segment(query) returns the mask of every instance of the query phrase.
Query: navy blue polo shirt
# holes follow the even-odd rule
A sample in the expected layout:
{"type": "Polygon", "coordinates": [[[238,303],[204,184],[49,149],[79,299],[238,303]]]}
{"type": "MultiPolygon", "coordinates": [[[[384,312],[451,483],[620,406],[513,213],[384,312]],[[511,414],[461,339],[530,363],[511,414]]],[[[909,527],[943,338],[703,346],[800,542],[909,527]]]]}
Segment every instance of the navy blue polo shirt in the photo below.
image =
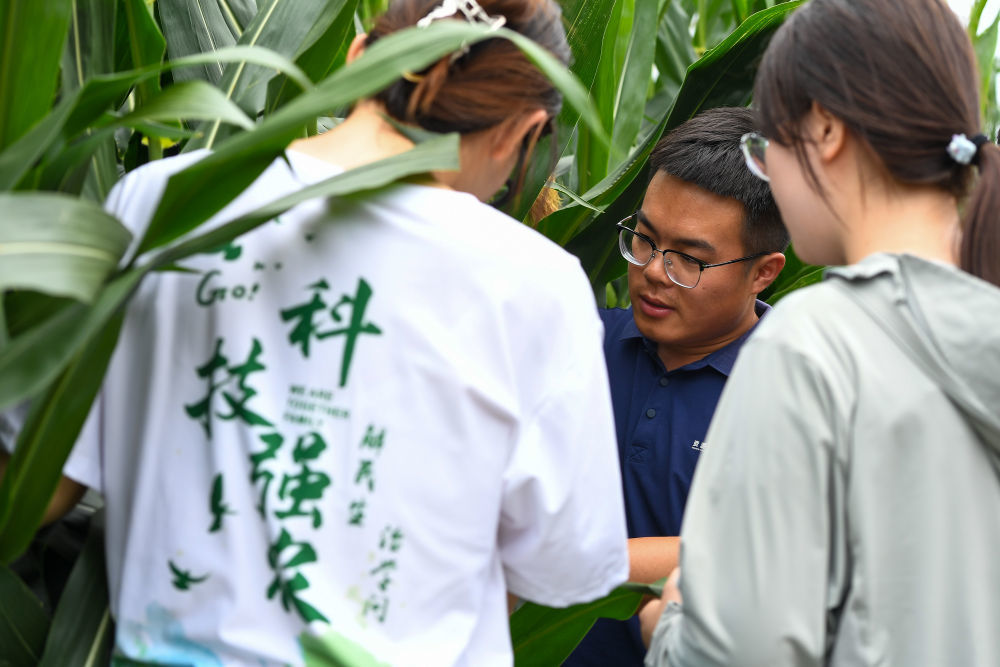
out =
{"type": "MultiPolygon", "coordinates": [[[[707,446],[705,438],[713,413],[740,349],[753,329],[728,345],[699,360],[667,372],[657,353],[657,345],[640,334],[631,308],[601,310],[605,330],[604,347],[614,410],[629,537],[675,536],[680,534],[682,516],[698,457],[707,446]]],[[[645,652],[637,618],[624,622],[601,618],[564,665],[569,666],[641,666],[645,652]]],[[[763,317],[771,308],[759,299],[756,304],[757,317],[763,317]]]]}

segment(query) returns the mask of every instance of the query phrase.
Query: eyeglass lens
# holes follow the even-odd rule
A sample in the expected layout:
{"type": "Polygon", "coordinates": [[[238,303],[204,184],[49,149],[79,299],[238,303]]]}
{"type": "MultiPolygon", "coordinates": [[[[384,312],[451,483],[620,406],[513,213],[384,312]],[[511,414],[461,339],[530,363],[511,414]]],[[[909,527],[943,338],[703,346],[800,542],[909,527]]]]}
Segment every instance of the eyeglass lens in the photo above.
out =
{"type": "Polygon", "coordinates": [[[756,133],[748,133],[741,138],[741,147],[743,151],[748,169],[757,177],[767,182],[770,180],[766,172],[766,165],[765,158],[768,142],[766,138],[756,133]]]}
{"type": "MultiPolygon", "coordinates": [[[[702,273],[700,264],[688,258],[673,251],[668,250],[663,252],[664,267],[668,277],[675,283],[683,287],[692,288],[698,284],[702,273]]],[[[644,238],[627,229],[622,229],[620,233],[620,250],[624,258],[631,263],[640,266],[644,266],[649,263],[654,253],[654,246],[644,238]]]]}

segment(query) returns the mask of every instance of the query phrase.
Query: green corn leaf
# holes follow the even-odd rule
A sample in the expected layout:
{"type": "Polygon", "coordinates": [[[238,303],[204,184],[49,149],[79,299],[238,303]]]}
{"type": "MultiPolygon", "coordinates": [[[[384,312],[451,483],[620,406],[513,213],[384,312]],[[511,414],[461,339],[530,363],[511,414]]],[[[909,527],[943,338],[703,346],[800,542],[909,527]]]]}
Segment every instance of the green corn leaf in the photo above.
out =
{"type": "Polygon", "coordinates": [[[790,246],[785,252],[786,260],[785,266],[777,278],[758,298],[772,305],[776,304],[781,298],[802,287],[821,281],[826,267],[817,266],[804,263],[795,253],[794,248],[790,246]]]}
{"type": "MultiPolygon", "coordinates": [[[[234,103],[215,87],[198,80],[174,84],[140,108],[108,124],[113,127],[130,126],[151,121],[165,121],[181,119],[192,120],[212,119],[218,122],[226,122],[245,129],[253,128],[253,121],[234,103]]],[[[98,122],[97,127],[105,125],[98,122]]]]}
{"type": "Polygon", "coordinates": [[[86,541],[73,567],[54,614],[39,667],[62,667],[69,665],[84,667],[96,667],[109,664],[114,641],[114,625],[110,616],[108,588],[104,551],[104,513],[102,509],[92,517],[86,541]]]}
{"type": "MultiPolygon", "coordinates": [[[[298,84],[311,88],[308,77],[293,63],[284,57],[259,47],[240,46],[223,49],[212,53],[200,54],[125,72],[90,77],[79,91],[63,100],[27,134],[0,154],[0,190],[13,188],[24,176],[38,158],[55,147],[85,133],[123,98],[133,86],[155,78],[162,72],[177,68],[185,68],[209,62],[250,62],[282,71],[298,84]]],[[[55,182],[49,177],[44,182],[54,188],[75,167],[76,161],[88,157],[88,152],[94,150],[93,144],[88,144],[86,151],[77,150],[69,155],[63,155],[61,150],[55,150],[56,156],[49,160],[50,170],[56,173],[55,182]]],[[[73,151],[73,146],[63,150],[73,151]]]]}
{"type": "Polygon", "coordinates": [[[69,306],[74,300],[67,297],[59,297],[32,291],[10,291],[3,295],[3,305],[6,318],[7,332],[11,338],[17,337],[43,322],[63,308],[69,306]]]}
{"type": "Polygon", "coordinates": [[[256,0],[216,0],[223,14],[233,33],[238,36],[242,34],[253,21],[257,14],[260,3],[256,0]]]}
{"type": "MultiPolygon", "coordinates": [[[[80,90],[88,77],[113,71],[114,43],[114,32],[116,24],[116,4],[105,0],[74,0],[72,8],[69,35],[63,55],[61,96],[80,90]]],[[[78,180],[85,196],[93,201],[103,201],[117,179],[116,154],[113,138],[109,138],[93,150],[88,160],[77,166],[80,172],[74,180],[78,180]]]]}
{"type": "Polygon", "coordinates": [[[566,196],[578,205],[597,213],[602,213],[604,210],[595,206],[567,188],[557,183],[552,183],[550,187],[559,193],[566,196]]]}
{"type": "Polygon", "coordinates": [[[225,63],[238,66],[251,64],[263,68],[283,73],[301,89],[312,89],[312,83],[308,76],[293,62],[284,55],[261,45],[236,45],[231,47],[221,48],[211,52],[172,59],[169,63],[165,63],[161,69],[173,69],[214,62],[225,63]]]}
{"type": "MultiPolygon", "coordinates": [[[[629,0],[625,2],[617,2],[607,18],[607,28],[603,35],[600,62],[591,91],[596,103],[602,125],[601,131],[605,132],[614,127],[615,95],[621,75],[621,59],[617,57],[616,45],[623,29],[628,30],[632,7],[636,0],[629,0]]],[[[577,189],[585,192],[607,175],[610,158],[610,146],[597,140],[595,132],[581,126],[577,131],[576,151],[577,173],[577,189]]]]}
{"type": "MultiPolygon", "coordinates": [[[[119,0],[115,44],[115,63],[114,71],[124,71],[143,68],[161,63],[166,50],[166,42],[145,0],[119,0]]],[[[136,88],[136,100],[138,107],[152,98],[160,89],[159,79],[154,77],[140,82],[136,88]]]]}
{"type": "MultiPolygon", "coordinates": [[[[343,0],[267,0],[259,9],[255,18],[239,38],[238,44],[245,46],[261,46],[291,59],[298,52],[318,21],[329,16],[325,12],[329,5],[334,10],[342,8],[343,0]]],[[[231,64],[226,67],[220,86],[226,97],[232,100],[255,115],[265,107],[267,82],[274,77],[274,70],[241,62],[231,64]]],[[[200,128],[205,135],[188,143],[185,150],[213,147],[219,139],[224,137],[219,121],[213,121],[200,128]]]]}
{"type": "Polygon", "coordinates": [[[597,619],[602,617],[624,620],[629,618],[636,613],[644,592],[622,586],[617,588],[605,597],[593,602],[557,609],[531,603],[526,603],[511,615],[510,628],[516,667],[548,667],[561,664],[583,638],[597,619]]]}
{"type": "Polygon", "coordinates": [[[29,2],[12,0],[4,0],[0,5],[0,107],[0,150],[10,146],[48,112],[53,101],[58,81],[61,57],[68,32],[72,1],[59,0],[29,2]]]}
{"type": "MultiPolygon", "coordinates": [[[[992,23],[980,30],[982,14],[985,8],[987,0],[977,0],[972,8],[968,29],[973,45],[980,75],[980,92],[983,111],[984,116],[988,116],[991,105],[990,93],[994,90],[997,72],[994,64],[997,52],[998,40],[1000,36],[1000,14],[994,17],[992,23]]],[[[992,106],[996,106],[997,102],[994,95],[992,106]]]]}
{"type": "Polygon", "coordinates": [[[0,485],[0,563],[8,563],[22,553],[29,545],[42,520],[50,500],[61,479],[63,466],[85,421],[101,383],[120,331],[123,315],[120,307],[126,295],[119,294],[121,287],[130,288],[127,280],[102,294],[102,298],[85,312],[79,328],[94,332],[84,337],[86,343],[51,385],[34,401],[18,438],[16,447],[0,485]],[[105,309],[112,304],[120,306],[109,314],[105,309]]]}
{"type": "MultiPolygon", "coordinates": [[[[156,96],[147,104],[120,118],[108,115],[93,125],[96,131],[91,131],[86,138],[76,142],[54,157],[46,164],[41,181],[43,187],[66,191],[67,174],[72,174],[75,167],[86,162],[87,157],[113,140],[113,133],[116,128],[146,126],[149,122],[180,120],[219,120],[246,129],[253,128],[253,122],[243,111],[216,88],[200,80],[194,80],[174,84],[156,96]]],[[[189,134],[174,128],[170,134],[189,134]]]]}
{"type": "Polygon", "coordinates": [[[750,13],[751,8],[751,4],[749,0],[731,0],[732,2],[733,13],[739,22],[744,21],[750,13]]]}
{"type": "Polygon", "coordinates": [[[650,103],[650,108],[646,113],[652,118],[658,119],[664,116],[676,98],[685,77],[688,68],[696,61],[697,57],[688,37],[688,28],[691,18],[684,12],[681,2],[670,1],[667,6],[660,20],[656,46],[655,63],[660,75],[660,88],[650,103]]]}
{"type": "Polygon", "coordinates": [[[75,0],[72,4],[68,37],[63,54],[61,74],[62,85],[61,94],[81,89],[87,77],[113,72],[114,34],[116,19],[116,5],[102,0],[75,0]]]}
{"type": "Polygon", "coordinates": [[[306,667],[390,667],[387,663],[378,660],[363,646],[336,631],[332,631],[320,636],[309,633],[304,633],[299,636],[299,643],[303,654],[306,667]]]}
{"type": "MultiPolygon", "coordinates": [[[[239,26],[228,21],[222,5],[215,0],[157,0],[156,4],[161,29],[167,45],[167,52],[171,60],[212,51],[236,44],[242,32],[239,26]]],[[[219,86],[223,76],[224,66],[220,61],[195,68],[174,71],[174,81],[187,81],[197,79],[219,86]]]]}
{"type": "Polygon", "coordinates": [[[0,223],[0,292],[12,289],[27,289],[90,302],[114,269],[132,237],[118,221],[94,203],[55,193],[0,193],[0,210],[5,211],[0,223]]]}
{"type": "MultiPolygon", "coordinates": [[[[334,70],[344,65],[349,36],[353,35],[354,17],[359,0],[341,0],[340,2],[326,3],[323,15],[303,41],[302,47],[295,57],[295,63],[314,81],[322,81],[334,70]]],[[[273,78],[268,84],[266,111],[268,115],[285,104],[299,94],[299,89],[290,83],[288,77],[283,75],[273,78]]]]}
{"type": "Polygon", "coordinates": [[[72,96],[64,99],[28,132],[0,153],[0,192],[12,189],[48,147],[58,140],[62,133],[63,128],[74,108],[76,97],[72,96]]]}
{"type": "MultiPolygon", "coordinates": [[[[97,336],[111,318],[118,312],[137,285],[144,272],[133,270],[115,278],[100,292],[92,305],[73,301],[60,308],[24,335],[12,339],[0,351],[0,410],[37,394],[51,384],[86,343],[97,336]]],[[[0,501],[0,514],[4,506],[0,501]]]]}
{"type": "Polygon", "coordinates": [[[804,287],[821,282],[825,273],[825,269],[821,267],[813,267],[796,274],[790,274],[795,276],[795,280],[787,280],[782,283],[781,289],[777,290],[773,290],[766,300],[772,306],[777,304],[781,299],[795,291],[804,287]]]}
{"type": "Polygon", "coordinates": [[[651,75],[656,50],[658,22],[657,3],[639,0],[635,4],[632,23],[616,94],[616,107],[614,117],[611,155],[615,163],[629,154],[636,140],[643,122],[651,75]]]}
{"type": "Polygon", "coordinates": [[[0,644],[0,664],[9,665],[13,667],[34,667],[41,656],[50,621],[38,599],[16,574],[5,565],[0,564],[0,644]]]}

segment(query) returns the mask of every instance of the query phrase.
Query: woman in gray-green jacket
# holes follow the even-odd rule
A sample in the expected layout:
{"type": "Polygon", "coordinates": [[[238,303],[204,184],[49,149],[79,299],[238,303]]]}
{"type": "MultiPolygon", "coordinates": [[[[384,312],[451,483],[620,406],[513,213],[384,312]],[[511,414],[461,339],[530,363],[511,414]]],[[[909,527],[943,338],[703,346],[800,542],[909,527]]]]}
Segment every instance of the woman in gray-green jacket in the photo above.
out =
{"type": "Polygon", "coordinates": [[[870,665],[989,667],[1000,665],[1000,288],[1000,149],[980,133],[979,79],[969,38],[955,16],[941,0],[814,0],[796,12],[775,36],[763,60],[755,88],[760,133],[743,137],[749,167],[770,184],[800,257],[813,263],[835,265],[824,282],[784,299],[745,345],[719,405],[693,485],[683,526],[680,588],[668,584],[664,599],[648,604],[641,615],[651,646],[646,665],[870,665]]]}

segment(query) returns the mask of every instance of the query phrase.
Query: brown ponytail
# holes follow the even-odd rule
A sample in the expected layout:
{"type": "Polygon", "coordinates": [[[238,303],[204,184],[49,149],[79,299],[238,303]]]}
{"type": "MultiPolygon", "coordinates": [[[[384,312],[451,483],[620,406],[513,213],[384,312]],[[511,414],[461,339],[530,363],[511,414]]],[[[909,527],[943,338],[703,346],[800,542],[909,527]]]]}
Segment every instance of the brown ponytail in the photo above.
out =
{"type": "MultiPolygon", "coordinates": [[[[476,43],[465,53],[449,54],[423,71],[411,73],[395,82],[375,97],[396,120],[417,125],[430,131],[469,133],[493,127],[522,111],[540,108],[555,116],[561,108],[561,94],[509,39],[495,38],[476,43]]],[[[560,7],[551,0],[478,0],[485,12],[492,16],[505,16],[505,27],[532,39],[565,63],[569,62],[570,52],[562,25],[560,7]]],[[[394,0],[376,23],[366,40],[368,46],[383,36],[413,25],[440,4],[442,0],[394,0]]]]}
{"type": "Polygon", "coordinates": [[[427,115],[433,107],[434,101],[446,82],[450,65],[451,55],[444,57],[428,69],[425,74],[415,76],[415,86],[410,94],[406,112],[406,119],[413,121],[418,115],[427,115]]]}
{"type": "Polygon", "coordinates": [[[977,155],[979,177],[975,187],[966,205],[963,221],[963,233],[960,251],[960,264],[963,269],[993,284],[1000,286],[1000,146],[988,142],[981,146],[977,155]]]}

